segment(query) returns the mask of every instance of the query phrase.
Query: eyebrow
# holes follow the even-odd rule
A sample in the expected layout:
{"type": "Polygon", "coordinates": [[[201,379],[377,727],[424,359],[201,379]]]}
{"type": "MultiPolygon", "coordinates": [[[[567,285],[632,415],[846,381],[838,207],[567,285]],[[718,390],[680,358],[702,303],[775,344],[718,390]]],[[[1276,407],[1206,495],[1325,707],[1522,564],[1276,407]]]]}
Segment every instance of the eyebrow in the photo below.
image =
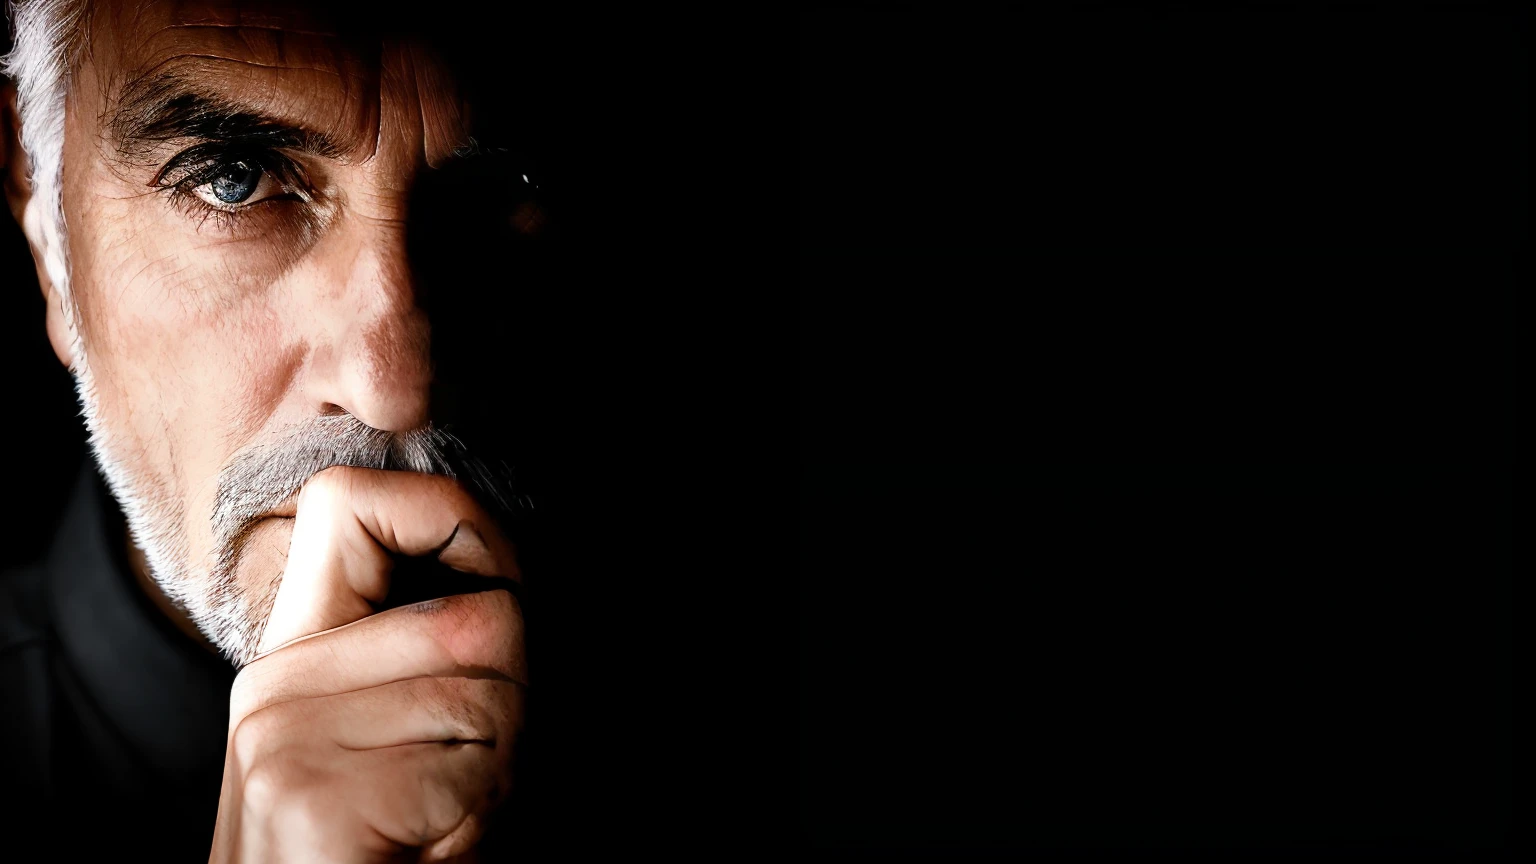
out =
{"type": "Polygon", "coordinates": [[[168,141],[183,139],[255,144],[276,148],[292,149],[330,158],[338,158],[344,150],[335,139],[324,131],[295,124],[266,114],[260,109],[223,94],[204,90],[179,75],[161,75],[137,80],[124,87],[106,119],[105,129],[123,156],[143,154],[168,141]]]}

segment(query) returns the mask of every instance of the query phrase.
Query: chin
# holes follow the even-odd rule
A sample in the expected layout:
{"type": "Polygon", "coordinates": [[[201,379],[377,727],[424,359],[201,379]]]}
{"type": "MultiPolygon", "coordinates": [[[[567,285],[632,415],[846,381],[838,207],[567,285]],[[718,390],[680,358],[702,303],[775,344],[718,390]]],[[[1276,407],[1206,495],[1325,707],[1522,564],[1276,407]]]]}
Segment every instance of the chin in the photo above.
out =
{"type": "Polygon", "coordinates": [[[293,518],[269,517],[253,523],[234,549],[214,550],[212,557],[214,562],[194,589],[200,596],[199,609],[192,615],[199,628],[236,666],[243,666],[254,657],[284,573],[294,522],[293,518]]]}

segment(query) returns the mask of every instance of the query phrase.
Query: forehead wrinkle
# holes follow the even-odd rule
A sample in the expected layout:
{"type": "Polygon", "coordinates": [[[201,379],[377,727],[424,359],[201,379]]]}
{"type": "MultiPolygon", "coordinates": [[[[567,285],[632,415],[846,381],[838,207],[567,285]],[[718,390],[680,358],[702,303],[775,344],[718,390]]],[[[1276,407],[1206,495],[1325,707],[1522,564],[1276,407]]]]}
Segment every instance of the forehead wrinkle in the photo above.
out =
{"type": "Polygon", "coordinates": [[[373,125],[373,114],[344,74],[324,69],[314,71],[336,76],[322,80],[337,82],[328,86],[309,80],[306,87],[273,73],[312,71],[290,67],[271,67],[223,57],[188,53],[166,58],[119,87],[110,103],[105,128],[117,138],[120,145],[128,144],[135,134],[149,126],[179,98],[191,97],[222,114],[251,116],[306,132],[323,145],[319,149],[328,155],[340,158],[355,152],[365,142],[367,127],[373,125]]]}
{"type": "Polygon", "coordinates": [[[270,0],[247,2],[240,0],[140,0],[137,11],[142,18],[152,14],[174,20],[177,26],[236,27],[249,27],[332,35],[322,29],[328,22],[324,18],[324,4],[270,0]],[[310,7],[320,5],[321,13],[317,16],[310,7]],[[304,27],[315,28],[303,31],[304,27]]]}
{"type": "Polygon", "coordinates": [[[339,34],[321,14],[303,8],[277,9],[267,4],[183,2],[179,0],[152,0],[119,8],[119,26],[108,29],[119,34],[120,68],[134,69],[139,76],[177,73],[201,85],[197,89],[247,113],[271,117],[276,122],[323,134],[338,144],[331,156],[345,163],[369,162],[384,150],[384,113],[390,113],[391,133],[403,115],[389,103],[400,94],[417,104],[403,106],[411,115],[408,124],[416,128],[426,167],[440,167],[472,143],[468,110],[452,76],[433,51],[407,37],[398,41],[379,33],[368,36],[339,34]],[[380,84],[390,69],[403,78],[387,97],[380,84]]]}
{"type": "Polygon", "coordinates": [[[246,22],[237,23],[209,22],[188,23],[184,22],[164,25],[163,29],[172,30],[192,30],[210,28],[263,30],[276,31],[287,34],[328,38],[339,38],[340,34],[332,31],[310,30],[296,28],[273,24],[262,24],[246,22]]]}
{"type": "Polygon", "coordinates": [[[177,11],[157,12],[142,8],[131,16],[131,22],[111,28],[128,44],[124,47],[146,60],[166,51],[183,51],[190,47],[218,52],[225,56],[260,61],[293,59],[301,62],[308,56],[323,57],[343,67],[360,46],[340,36],[320,30],[289,26],[279,16],[269,22],[213,21],[184,20],[177,11]]]}
{"type": "Polygon", "coordinates": [[[189,9],[182,3],[162,1],[117,8],[117,24],[104,30],[115,35],[116,71],[107,72],[112,85],[130,79],[124,86],[107,86],[103,95],[120,94],[118,99],[106,101],[106,107],[117,108],[133,90],[150,90],[157,79],[180,78],[191,92],[228,108],[320,134],[336,143],[336,157],[363,147],[376,122],[376,107],[368,104],[377,78],[376,58],[369,46],[324,31],[302,9],[274,16],[265,5],[249,11],[234,6],[212,9],[198,2],[189,9]]]}
{"type": "Polygon", "coordinates": [[[183,59],[202,59],[246,65],[258,68],[291,71],[306,71],[332,75],[342,78],[342,73],[335,70],[318,67],[296,66],[281,64],[262,63],[255,61],[232,58],[214,54],[204,54],[188,52],[172,56],[156,64],[146,72],[151,72],[169,63],[183,59]]]}

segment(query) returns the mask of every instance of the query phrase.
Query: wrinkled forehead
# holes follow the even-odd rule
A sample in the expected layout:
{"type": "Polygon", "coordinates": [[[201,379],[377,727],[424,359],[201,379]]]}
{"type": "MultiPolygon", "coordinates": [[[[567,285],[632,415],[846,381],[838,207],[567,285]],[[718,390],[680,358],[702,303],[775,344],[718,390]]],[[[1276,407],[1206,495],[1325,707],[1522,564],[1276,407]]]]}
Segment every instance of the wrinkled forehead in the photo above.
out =
{"type": "Polygon", "coordinates": [[[401,123],[420,132],[428,163],[435,163],[467,138],[466,112],[450,75],[428,48],[382,28],[376,14],[359,4],[294,3],[283,0],[96,0],[92,12],[89,56],[102,80],[105,115],[131,110],[187,92],[281,124],[320,133],[342,156],[370,156],[378,144],[381,121],[393,132],[401,123]]]}

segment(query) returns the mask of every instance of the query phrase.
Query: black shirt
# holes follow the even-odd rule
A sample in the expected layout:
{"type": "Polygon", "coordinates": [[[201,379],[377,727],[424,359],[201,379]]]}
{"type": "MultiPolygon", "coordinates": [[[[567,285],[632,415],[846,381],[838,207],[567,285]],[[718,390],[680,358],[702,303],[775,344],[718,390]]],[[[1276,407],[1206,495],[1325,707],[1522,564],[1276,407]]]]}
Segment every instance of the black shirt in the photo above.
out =
{"type": "Polygon", "coordinates": [[[0,687],[5,695],[0,716],[0,756],[3,760],[6,836],[48,850],[49,858],[86,859],[101,851],[122,855],[143,851],[163,861],[207,861],[216,817],[228,719],[228,694],[235,675],[232,665],[177,629],[134,582],[126,557],[126,534],[120,509],[89,462],[81,472],[51,548],[39,563],[0,575],[0,687]]]}
{"type": "MultiPolygon", "coordinates": [[[[228,697],[237,670],[220,656],[178,629],[136,584],[126,556],[127,536],[122,511],[89,461],[80,472],[50,549],[38,563],[0,573],[0,833],[0,860],[96,861],[143,857],[162,862],[207,862],[216,821],[228,724],[228,697]]],[[[526,782],[518,782],[509,801],[494,814],[477,848],[481,861],[514,860],[528,845],[526,782]]],[[[521,756],[514,774],[523,778],[529,764],[521,756]]]]}

